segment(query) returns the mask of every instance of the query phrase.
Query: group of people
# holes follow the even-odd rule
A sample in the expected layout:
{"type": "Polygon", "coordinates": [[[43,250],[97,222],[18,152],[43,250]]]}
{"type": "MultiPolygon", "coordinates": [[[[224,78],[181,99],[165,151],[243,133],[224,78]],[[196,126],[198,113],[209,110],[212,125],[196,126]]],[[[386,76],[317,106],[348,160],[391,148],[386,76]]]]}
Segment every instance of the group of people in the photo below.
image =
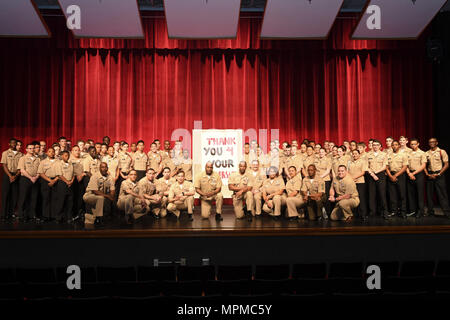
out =
{"type": "MultiPolygon", "coordinates": [[[[103,225],[105,217],[123,211],[128,224],[148,213],[158,219],[170,213],[179,218],[185,211],[189,220],[193,221],[194,195],[199,194],[202,218],[209,218],[215,203],[215,220],[222,221],[222,180],[211,162],[206,163],[204,170],[193,178],[189,150],[183,149],[180,141],[176,141],[172,150],[170,141],[166,140],[162,151],[159,139],[152,141],[149,152],[145,152],[145,143],[141,140],[130,145],[124,141],[111,143],[110,137],[104,137],[102,143],[79,140],[73,147],[68,139],[62,137],[48,149],[45,141],[35,141],[27,144],[23,155],[21,142],[13,138],[9,140],[9,149],[3,152],[1,160],[4,172],[2,182],[0,219],[5,220],[31,221],[38,223],[45,221],[72,222],[79,220],[87,224],[103,225]]],[[[417,218],[434,214],[433,196],[436,195],[445,215],[450,216],[444,173],[448,168],[448,154],[439,148],[437,138],[429,138],[429,150],[425,152],[420,149],[418,139],[408,139],[402,136],[397,140],[386,138],[384,149],[380,140],[372,139],[367,142],[345,141],[340,147],[328,140],[322,145],[306,139],[299,145],[296,140],[289,142],[272,141],[266,155],[254,139],[244,145],[244,156],[237,170],[228,178],[228,187],[231,192],[235,215],[237,219],[260,217],[263,211],[277,219],[284,214],[291,220],[301,218],[351,221],[356,213],[363,220],[378,214],[387,219],[397,215],[401,217],[413,216],[417,218]],[[427,211],[424,204],[426,189],[427,211]]]]}

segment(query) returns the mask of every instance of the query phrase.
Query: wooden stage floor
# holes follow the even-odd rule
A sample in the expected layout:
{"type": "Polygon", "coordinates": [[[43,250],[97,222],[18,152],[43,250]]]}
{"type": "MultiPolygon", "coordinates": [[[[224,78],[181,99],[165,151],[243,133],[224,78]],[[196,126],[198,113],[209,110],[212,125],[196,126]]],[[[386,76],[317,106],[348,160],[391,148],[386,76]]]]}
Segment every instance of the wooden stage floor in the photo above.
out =
{"type": "MultiPolygon", "coordinates": [[[[292,221],[282,218],[277,221],[266,215],[250,222],[245,219],[239,220],[235,218],[232,206],[224,206],[223,221],[216,222],[213,215],[208,219],[202,219],[197,206],[194,212],[194,221],[190,222],[184,214],[178,221],[174,216],[170,215],[164,218],[157,220],[149,216],[145,216],[137,221],[134,225],[127,225],[118,219],[107,222],[103,228],[98,228],[91,226],[86,227],[80,224],[64,224],[48,223],[44,224],[8,223],[0,223],[0,239],[79,238],[91,239],[96,238],[163,238],[172,237],[176,238],[191,237],[243,237],[274,236],[278,237],[299,236],[356,235],[410,234],[423,234],[450,233],[450,220],[440,216],[425,217],[420,219],[410,217],[406,219],[396,218],[386,221],[380,217],[371,217],[366,223],[356,218],[353,222],[315,221],[304,220],[292,221]]],[[[438,209],[436,214],[441,214],[438,209]]]]}

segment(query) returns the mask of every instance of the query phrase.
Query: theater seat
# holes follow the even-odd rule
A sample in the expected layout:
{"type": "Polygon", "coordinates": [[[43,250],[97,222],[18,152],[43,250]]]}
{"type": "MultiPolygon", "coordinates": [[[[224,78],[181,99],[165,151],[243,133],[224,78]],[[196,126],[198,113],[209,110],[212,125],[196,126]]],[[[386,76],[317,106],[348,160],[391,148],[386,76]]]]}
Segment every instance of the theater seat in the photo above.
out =
{"type": "Polygon", "coordinates": [[[435,267],[435,262],[433,261],[407,261],[402,263],[400,270],[400,276],[403,277],[412,277],[429,276],[433,276],[435,267]]]}
{"type": "Polygon", "coordinates": [[[289,269],[289,265],[257,265],[255,269],[255,279],[274,280],[288,279],[290,275],[289,269]]]}
{"type": "Polygon", "coordinates": [[[111,295],[116,298],[135,298],[140,299],[153,297],[157,297],[161,295],[161,286],[159,282],[155,281],[151,281],[149,282],[116,282],[111,285],[111,295]]]}
{"type": "Polygon", "coordinates": [[[359,262],[354,262],[352,263],[331,263],[330,266],[328,277],[331,278],[362,278],[363,276],[363,264],[359,262]]]}
{"type": "Polygon", "coordinates": [[[27,269],[17,268],[16,271],[16,277],[18,281],[25,283],[56,283],[56,277],[55,270],[51,268],[31,268],[27,269]]]}
{"type": "Polygon", "coordinates": [[[326,279],[298,279],[293,281],[293,289],[296,295],[301,295],[322,294],[326,295],[330,294],[330,282],[326,279]]]}
{"type": "Polygon", "coordinates": [[[293,294],[294,290],[293,285],[294,287],[293,281],[289,279],[285,279],[281,280],[253,280],[251,284],[251,295],[267,295],[278,296],[284,294],[293,294]]]}
{"type": "Polygon", "coordinates": [[[129,282],[136,281],[136,271],[134,267],[97,267],[97,278],[99,282],[104,282],[108,281],[113,282],[129,282]]]}
{"type": "Polygon", "coordinates": [[[165,282],[162,286],[161,291],[164,296],[203,296],[203,286],[201,281],[197,281],[192,281],[170,282],[165,282]]]}
{"type": "Polygon", "coordinates": [[[326,263],[316,263],[312,264],[293,264],[292,278],[295,279],[322,279],[326,278],[327,272],[327,268],[326,263]]]}
{"type": "Polygon", "coordinates": [[[59,294],[59,298],[65,300],[102,300],[109,299],[112,294],[112,283],[104,283],[96,282],[94,283],[83,283],[80,290],[75,290],[77,289],[72,290],[66,289],[59,294]]]}
{"type": "Polygon", "coordinates": [[[176,277],[175,268],[172,266],[156,266],[158,267],[150,266],[137,266],[137,278],[139,282],[142,281],[175,281],[176,277]]]}
{"type": "Polygon", "coordinates": [[[179,266],[177,270],[177,277],[178,281],[190,281],[199,280],[203,281],[214,280],[215,278],[215,267],[213,266],[179,266]]]}
{"type": "Polygon", "coordinates": [[[239,266],[219,265],[218,268],[217,276],[218,280],[248,280],[252,279],[252,266],[250,265],[239,266]]]}

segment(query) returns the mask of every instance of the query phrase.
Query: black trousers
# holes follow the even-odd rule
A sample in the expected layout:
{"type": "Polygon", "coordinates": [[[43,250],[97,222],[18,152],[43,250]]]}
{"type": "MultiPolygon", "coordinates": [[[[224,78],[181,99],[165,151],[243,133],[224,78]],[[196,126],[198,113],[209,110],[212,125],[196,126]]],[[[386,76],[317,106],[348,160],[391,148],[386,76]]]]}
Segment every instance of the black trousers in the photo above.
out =
{"type": "Polygon", "coordinates": [[[8,216],[13,214],[17,204],[19,185],[19,181],[20,177],[18,177],[11,183],[7,174],[3,173],[1,189],[1,205],[0,218],[7,218],[8,216]]]}
{"type": "Polygon", "coordinates": [[[386,176],[384,171],[377,174],[378,180],[376,181],[369,175],[368,179],[369,195],[369,213],[372,217],[376,214],[377,210],[377,193],[380,200],[379,205],[381,206],[380,211],[384,214],[387,209],[386,192],[386,176]]]}
{"type": "MultiPolygon", "coordinates": [[[[450,211],[447,192],[446,187],[445,176],[439,176],[434,179],[427,179],[426,185],[427,191],[427,206],[429,211],[433,211],[433,196],[434,192],[436,192],[439,203],[443,210],[445,214],[449,215],[450,211]]],[[[428,172],[431,173],[439,173],[437,172],[428,172]]]]}
{"type": "MultiPolygon", "coordinates": [[[[119,172],[119,176],[115,184],[115,202],[117,203],[120,190],[121,185],[124,180],[120,174],[119,172]]],[[[126,175],[128,174],[127,172],[126,175]]]]}
{"type": "Polygon", "coordinates": [[[326,195],[324,206],[326,212],[328,216],[330,216],[333,206],[334,208],[334,203],[333,203],[328,200],[329,198],[329,194],[331,186],[331,180],[329,181],[325,181],[325,197],[326,195]]]}
{"type": "Polygon", "coordinates": [[[30,218],[36,218],[36,210],[37,198],[39,193],[39,189],[38,180],[36,183],[32,183],[27,177],[21,176],[19,182],[19,186],[18,209],[18,215],[21,219],[30,218]]]}
{"type": "Polygon", "coordinates": [[[137,176],[137,181],[141,180],[142,178],[146,176],[146,171],[144,170],[136,170],[137,176]]]}
{"type": "Polygon", "coordinates": [[[83,197],[85,190],[82,179],[79,183],[76,176],[72,185],[71,190],[73,197],[72,212],[72,216],[74,217],[80,214],[80,211],[85,212],[83,197]]]}
{"type": "Polygon", "coordinates": [[[54,194],[53,201],[53,212],[57,220],[60,220],[62,217],[67,219],[72,217],[73,196],[73,192],[71,187],[69,188],[66,183],[61,180],[59,180],[55,185],[53,190],[54,194]]]}
{"type": "Polygon", "coordinates": [[[407,180],[407,191],[409,208],[410,212],[418,212],[422,214],[424,213],[424,193],[425,185],[424,178],[425,176],[423,170],[421,172],[415,175],[416,180],[411,180],[408,175],[407,180]]]}
{"type": "Polygon", "coordinates": [[[55,216],[53,212],[52,211],[52,204],[51,206],[54,191],[55,189],[55,184],[51,187],[48,186],[48,182],[45,180],[41,178],[40,181],[40,187],[42,202],[42,217],[47,218],[54,218],[55,216]]]}
{"type": "MultiPolygon", "coordinates": [[[[388,178],[388,186],[390,202],[391,204],[390,209],[394,212],[399,212],[402,214],[406,214],[406,189],[405,172],[397,177],[397,182],[390,181],[392,180],[388,178]]],[[[396,172],[391,172],[392,176],[396,172]]]]}
{"type": "Polygon", "coordinates": [[[366,217],[367,215],[368,210],[367,207],[367,188],[366,183],[356,183],[357,190],[359,195],[360,203],[357,210],[359,216],[362,217],[366,217]]]}

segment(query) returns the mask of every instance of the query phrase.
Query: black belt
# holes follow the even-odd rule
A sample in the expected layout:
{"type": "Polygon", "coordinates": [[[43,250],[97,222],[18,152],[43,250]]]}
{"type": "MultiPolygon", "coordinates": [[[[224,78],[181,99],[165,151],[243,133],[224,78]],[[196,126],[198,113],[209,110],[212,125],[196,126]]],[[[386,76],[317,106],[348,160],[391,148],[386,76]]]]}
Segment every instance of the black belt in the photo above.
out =
{"type": "Polygon", "coordinates": [[[428,171],[429,174],[436,174],[440,173],[440,171],[428,171]]]}

